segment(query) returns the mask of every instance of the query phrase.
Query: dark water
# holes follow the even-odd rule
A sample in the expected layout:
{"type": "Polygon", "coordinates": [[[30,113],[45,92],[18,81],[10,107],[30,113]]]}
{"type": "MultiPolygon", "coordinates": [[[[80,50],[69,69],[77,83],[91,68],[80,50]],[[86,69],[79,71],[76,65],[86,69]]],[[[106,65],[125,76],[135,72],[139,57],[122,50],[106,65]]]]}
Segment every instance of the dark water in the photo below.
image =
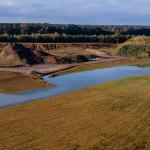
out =
{"type": "Polygon", "coordinates": [[[48,97],[58,95],[63,93],[67,93],[73,91],[83,88],[100,83],[102,83],[127,77],[144,74],[150,74],[150,67],[145,67],[127,66],[123,66],[119,67],[115,67],[111,68],[100,69],[89,71],[82,72],[59,76],[54,78],[48,78],[48,76],[44,76],[43,79],[48,82],[52,83],[56,86],[52,87],[49,87],[41,89],[36,90],[31,92],[23,93],[18,95],[12,94],[1,94],[0,92],[0,107],[4,107],[10,105],[19,104],[17,103],[22,103],[34,100],[48,97]]]}

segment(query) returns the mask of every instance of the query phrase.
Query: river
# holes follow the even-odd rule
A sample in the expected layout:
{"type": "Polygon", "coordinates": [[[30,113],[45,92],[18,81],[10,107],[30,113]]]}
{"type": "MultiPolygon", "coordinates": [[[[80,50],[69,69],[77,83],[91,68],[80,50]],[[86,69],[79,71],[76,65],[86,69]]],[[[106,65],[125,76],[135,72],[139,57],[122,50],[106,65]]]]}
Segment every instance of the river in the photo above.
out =
{"type": "Polygon", "coordinates": [[[138,75],[150,74],[150,67],[146,67],[128,66],[122,66],[118,67],[113,67],[109,68],[99,69],[88,71],[81,72],[58,76],[53,78],[49,78],[49,76],[44,76],[43,79],[45,81],[51,83],[56,86],[44,88],[29,92],[18,94],[8,94],[0,93],[0,107],[4,107],[21,103],[29,102],[30,101],[39,99],[43,99],[48,97],[55,96],[60,94],[67,93],[84,88],[97,84],[104,83],[109,81],[116,80],[127,77],[138,75]]]}

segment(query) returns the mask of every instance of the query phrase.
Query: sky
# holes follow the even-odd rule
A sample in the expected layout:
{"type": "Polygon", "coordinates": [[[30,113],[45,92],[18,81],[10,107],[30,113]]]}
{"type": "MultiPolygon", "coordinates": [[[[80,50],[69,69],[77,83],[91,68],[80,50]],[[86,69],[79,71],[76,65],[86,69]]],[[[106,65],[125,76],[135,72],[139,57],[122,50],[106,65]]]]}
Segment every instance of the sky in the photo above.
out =
{"type": "Polygon", "coordinates": [[[115,24],[120,25],[124,24],[129,25],[150,25],[150,0],[0,0],[0,22],[3,23],[5,22],[10,23],[15,23],[15,22],[19,23],[23,22],[23,23],[27,22],[32,23],[40,23],[65,24],[106,24],[115,24]]]}

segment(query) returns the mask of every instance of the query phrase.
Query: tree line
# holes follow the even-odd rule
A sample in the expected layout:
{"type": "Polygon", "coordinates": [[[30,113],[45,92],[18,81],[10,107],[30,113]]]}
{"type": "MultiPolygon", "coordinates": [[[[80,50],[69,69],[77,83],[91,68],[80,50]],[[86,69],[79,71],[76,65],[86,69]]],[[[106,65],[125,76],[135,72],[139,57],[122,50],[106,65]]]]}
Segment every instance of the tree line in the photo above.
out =
{"type": "Polygon", "coordinates": [[[73,42],[93,42],[114,43],[119,43],[123,42],[127,40],[131,37],[137,35],[150,35],[150,27],[136,26],[124,26],[104,25],[76,25],[70,24],[66,25],[60,24],[46,24],[48,23],[43,24],[37,23],[38,24],[28,23],[13,23],[9,24],[5,23],[0,23],[0,42],[73,42]]]}
{"type": "Polygon", "coordinates": [[[129,35],[150,35],[150,27],[148,26],[137,26],[119,25],[121,26],[113,25],[82,25],[64,24],[66,25],[60,24],[46,24],[48,23],[43,24],[37,23],[38,24],[28,23],[9,23],[11,24],[4,23],[0,23],[0,34],[19,35],[26,35],[26,34],[30,35],[34,33],[35,34],[52,34],[57,33],[61,34],[74,35],[110,35],[118,33],[118,34],[129,35]]]}
{"type": "Polygon", "coordinates": [[[91,43],[95,42],[96,43],[120,43],[124,42],[130,38],[130,36],[122,35],[116,35],[118,34],[110,35],[98,35],[100,36],[95,35],[91,36],[85,35],[68,35],[50,34],[41,34],[23,35],[10,35],[6,34],[4,35],[0,35],[0,42],[26,42],[33,43],[31,42],[40,43],[91,43]]]}

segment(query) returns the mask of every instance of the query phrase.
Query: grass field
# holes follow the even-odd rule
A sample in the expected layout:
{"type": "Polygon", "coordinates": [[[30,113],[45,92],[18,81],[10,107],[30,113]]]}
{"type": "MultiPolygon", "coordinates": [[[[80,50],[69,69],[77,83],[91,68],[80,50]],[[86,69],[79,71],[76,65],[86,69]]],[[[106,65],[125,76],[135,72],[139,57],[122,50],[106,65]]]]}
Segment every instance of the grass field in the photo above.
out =
{"type": "Polygon", "coordinates": [[[94,86],[89,88],[47,99],[43,101],[35,101],[31,103],[11,107],[0,110],[0,149],[3,150],[79,150],[149,150],[150,146],[150,91],[150,76],[146,75],[144,76],[139,76],[120,80],[94,86]]]}
{"type": "Polygon", "coordinates": [[[50,86],[50,85],[46,83],[39,79],[34,79],[33,77],[27,76],[22,75],[18,73],[4,72],[0,72],[0,93],[19,93],[33,90],[44,87],[49,86],[50,86]]]}

